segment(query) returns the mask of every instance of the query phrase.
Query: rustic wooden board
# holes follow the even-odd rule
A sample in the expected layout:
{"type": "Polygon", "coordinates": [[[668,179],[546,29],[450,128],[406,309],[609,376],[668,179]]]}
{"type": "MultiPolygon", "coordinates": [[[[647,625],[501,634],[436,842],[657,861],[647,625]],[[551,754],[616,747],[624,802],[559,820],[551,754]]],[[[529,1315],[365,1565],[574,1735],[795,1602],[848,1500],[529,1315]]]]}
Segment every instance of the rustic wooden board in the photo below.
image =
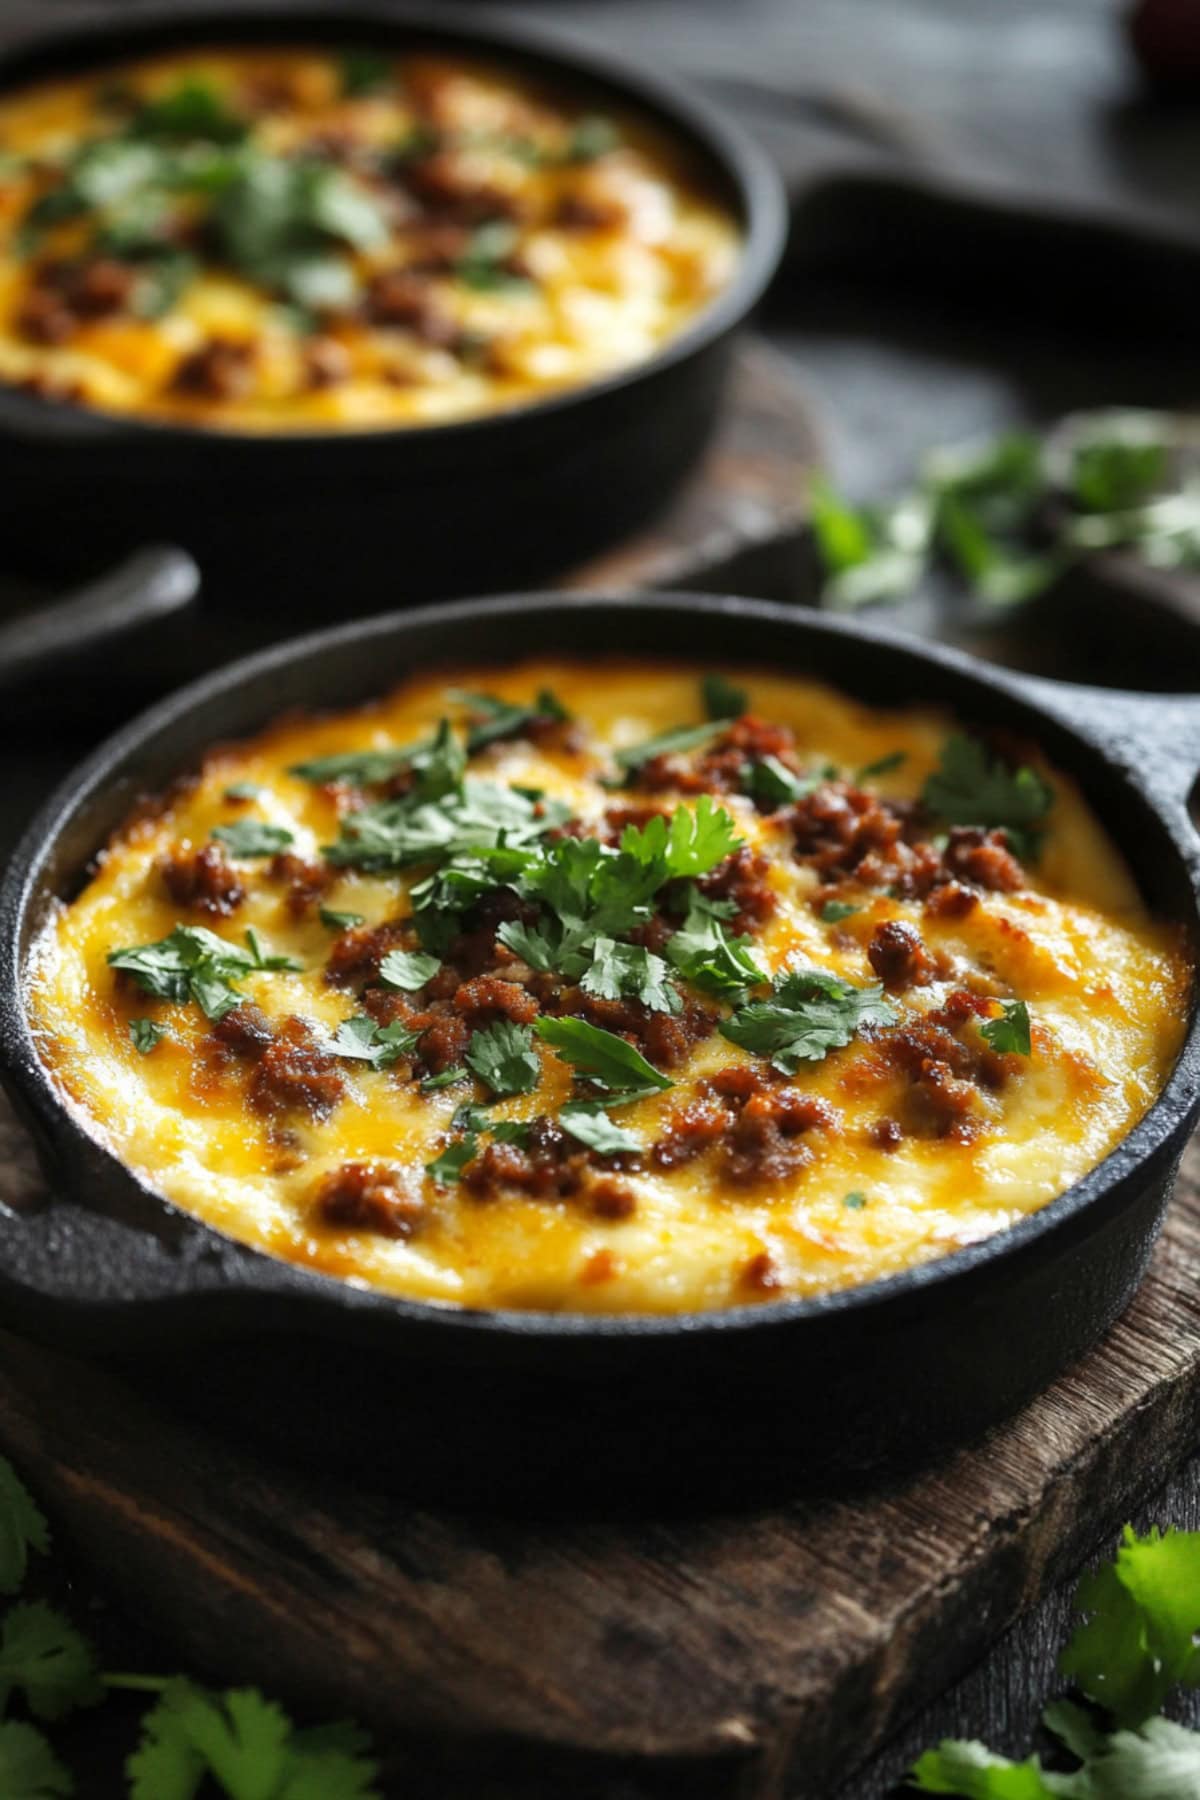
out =
{"type": "MultiPolygon", "coordinates": [[[[827,1794],[905,1718],[976,1658],[1009,1621],[1125,1517],[1194,1443],[1200,1395],[1200,1143],[1193,1146],[1148,1278],[1134,1304],[1097,1351],[1016,1419],[941,1465],[875,1492],[700,1518],[578,1523],[465,1518],[423,1510],[357,1482],[299,1472],[180,1420],[111,1373],[0,1334],[0,1444],[22,1467],[95,1577],[202,1672],[260,1682],[301,1704],[353,1710],[395,1745],[395,1791],[435,1800],[602,1800],[794,1800],[827,1794]]],[[[12,1205],[38,1198],[40,1179],[17,1125],[0,1115],[0,1198],[12,1205]]]]}

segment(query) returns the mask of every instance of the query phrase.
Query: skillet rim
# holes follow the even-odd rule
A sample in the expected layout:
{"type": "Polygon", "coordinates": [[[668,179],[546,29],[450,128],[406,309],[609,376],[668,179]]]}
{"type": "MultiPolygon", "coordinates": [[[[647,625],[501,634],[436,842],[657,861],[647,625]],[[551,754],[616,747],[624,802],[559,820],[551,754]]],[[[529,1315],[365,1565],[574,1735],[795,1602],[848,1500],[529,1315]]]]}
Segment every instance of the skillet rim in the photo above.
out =
{"type": "MultiPolygon", "coordinates": [[[[1194,969],[1188,1029],[1167,1083],[1144,1115],[1098,1164],[1041,1208],[969,1245],[881,1278],[819,1295],[678,1314],[585,1313],[470,1307],[367,1290],[248,1245],[170,1201],[85,1126],[83,1109],[63,1097],[39,1055],[24,1005],[27,959],[20,948],[43,869],[64,832],[144,745],[238,689],[282,667],[319,660],[330,648],[403,638],[431,626],[449,630],[485,617],[524,619],[613,609],[643,616],[656,608],[677,619],[699,612],[733,627],[758,622],[820,639],[863,641],[892,652],[915,669],[930,664],[1034,716],[1034,723],[1064,734],[1134,790],[1183,865],[1194,911],[1184,924],[1195,955],[1200,942],[1200,841],[1181,801],[1171,805],[1119,753],[1129,746],[1118,731],[1089,733],[1079,722],[1080,701],[1092,692],[984,664],[967,653],[917,640],[891,629],[771,601],[684,592],[567,594],[549,591],[476,597],[360,619],[278,643],[200,678],[148,708],[98,746],[55,788],[15,846],[0,888],[0,1080],[45,1129],[50,1154],[57,1155],[60,1136],[103,1160],[166,1218],[182,1222],[201,1242],[224,1247],[232,1278],[220,1287],[65,1301],[78,1312],[120,1319],[177,1305],[272,1299],[306,1309],[305,1326],[329,1311],[466,1334],[498,1332],[528,1340],[671,1340],[726,1332],[771,1331],[838,1316],[886,1312],[889,1306],[939,1296],[1006,1261],[1013,1261],[1081,1218],[1136,1169],[1161,1156],[1200,1113],[1200,960],[1194,969]],[[1061,711],[1046,696],[1056,689],[1061,711]]],[[[110,1208],[73,1197],[68,1188],[66,1203],[115,1224],[110,1208]]],[[[259,1320],[256,1329],[272,1334],[297,1322],[259,1320]]],[[[1112,700],[1146,700],[1160,708],[1164,697],[1113,694],[1112,700]]],[[[1182,702],[1200,724],[1200,696],[1182,702]]],[[[966,717],[958,702],[940,703],[966,717]]]]}
{"type": "Polygon", "coordinates": [[[345,13],[329,0],[188,0],[180,7],[156,0],[131,15],[83,16],[28,31],[0,51],[0,97],[31,78],[24,65],[45,61],[48,79],[59,56],[70,69],[74,52],[95,47],[96,55],[81,66],[98,66],[106,44],[140,43],[148,53],[155,38],[198,29],[274,24],[302,39],[304,27],[335,29],[344,17],[346,37],[376,29],[399,40],[406,32],[501,56],[605,86],[684,145],[698,148],[732,193],[743,235],[733,278],[684,327],[638,363],[506,408],[439,422],[319,431],[246,430],[125,414],[59,401],[0,384],[0,429],[23,433],[33,440],[62,438],[101,444],[219,446],[222,453],[252,458],[273,453],[299,461],[327,446],[345,444],[348,450],[447,443],[458,435],[485,449],[489,432],[557,419],[572,406],[592,399],[601,405],[644,380],[667,374],[744,325],[779,268],[787,237],[788,209],[782,177],[768,156],[726,110],[707,98],[697,83],[644,67],[584,37],[523,19],[493,19],[477,4],[442,13],[431,0],[353,0],[345,13]]]}

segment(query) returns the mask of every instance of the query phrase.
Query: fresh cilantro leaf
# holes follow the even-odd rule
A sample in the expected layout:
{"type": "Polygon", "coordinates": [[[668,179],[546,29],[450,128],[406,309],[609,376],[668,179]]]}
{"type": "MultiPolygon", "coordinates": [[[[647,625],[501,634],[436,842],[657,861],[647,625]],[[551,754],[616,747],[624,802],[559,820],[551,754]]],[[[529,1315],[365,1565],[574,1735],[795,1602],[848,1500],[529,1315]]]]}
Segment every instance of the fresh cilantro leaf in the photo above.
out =
{"type": "Polygon", "coordinates": [[[0,1714],[6,1709],[13,1690],[19,1691],[36,1717],[54,1721],[76,1708],[92,1705],[103,1695],[91,1646],[64,1617],[42,1602],[14,1606],[6,1613],[0,1633],[0,1714]]]}
{"type": "Polygon", "coordinates": [[[611,121],[600,115],[585,115],[573,127],[562,159],[569,164],[579,164],[594,161],[616,148],[621,140],[616,127],[611,121]]]}
{"type": "Polygon", "coordinates": [[[129,1023],[130,1037],[136,1049],[143,1055],[149,1054],[168,1034],[166,1028],[148,1018],[132,1018],[129,1023]]]}
{"type": "Polygon", "coordinates": [[[116,950],[108,954],[108,964],[131,975],[141,988],[152,996],[178,1002],[195,1001],[210,1019],[219,1020],[241,1000],[233,981],[248,973],[277,969],[296,970],[300,965],[286,956],[264,956],[254,931],[246,931],[247,951],[203,927],[181,925],[157,943],[116,950]]]}
{"type": "Polygon", "coordinates": [[[373,51],[364,49],[348,49],[342,53],[339,63],[342,91],[347,97],[358,97],[375,92],[389,83],[391,78],[391,64],[388,58],[373,51]]]}
{"type": "MultiPolygon", "coordinates": [[[[76,1792],[72,1777],[54,1755],[42,1734],[30,1725],[15,1721],[0,1723],[0,1792],[6,1800],[63,1800],[76,1792]]],[[[173,1800],[164,1790],[155,1796],[155,1800],[173,1800]]]]}
{"type": "Polygon", "coordinates": [[[600,1155],[613,1155],[639,1152],[645,1147],[634,1134],[612,1122],[603,1107],[594,1102],[571,1101],[563,1105],[558,1114],[558,1123],[580,1142],[600,1155]]]}
{"type": "Polygon", "coordinates": [[[630,999],[638,1001],[650,1010],[671,1014],[680,1012],[682,1004],[679,994],[670,982],[667,964],[661,958],[642,947],[616,943],[611,937],[597,937],[591,946],[592,962],[582,977],[581,984],[584,991],[609,1000],[630,999]]]}
{"type": "Polygon", "coordinates": [[[1012,605],[1031,598],[1046,589],[1066,569],[1068,558],[1061,551],[1033,552],[1014,548],[990,528],[981,510],[952,492],[941,494],[937,515],[938,541],[977,595],[997,605],[1012,605]]]}
{"type": "Polygon", "coordinates": [[[437,1158],[426,1165],[426,1171],[440,1186],[457,1182],[466,1166],[473,1160],[478,1150],[478,1137],[474,1134],[468,1134],[462,1138],[449,1143],[437,1158]]]}
{"type": "Polygon", "coordinates": [[[748,988],[765,982],[769,978],[752,953],[753,940],[747,936],[729,936],[719,918],[706,906],[696,904],[702,897],[693,893],[683,925],[666,944],[666,958],[692,985],[735,1002],[744,998],[748,988]]]}
{"type": "Polygon", "coordinates": [[[669,823],[660,815],[653,818],[643,827],[627,826],[621,838],[621,852],[648,866],[660,861],[665,871],[663,879],[690,878],[709,873],[742,845],[732,818],[706,794],[701,794],[694,808],[680,806],[672,813],[669,823]]]}
{"type": "Polygon", "coordinates": [[[263,790],[260,784],[248,780],[236,782],[225,789],[224,796],[227,800],[238,801],[248,801],[257,798],[263,790]]]}
{"type": "Polygon", "coordinates": [[[936,1748],[928,1751],[919,1759],[910,1776],[910,1784],[921,1792],[959,1796],[964,1800],[1052,1800],[1067,1790],[1050,1786],[1046,1774],[1036,1756],[1021,1764],[991,1753],[980,1743],[945,1740],[936,1748]]]}
{"type": "Polygon", "coordinates": [[[551,1044],[579,1074],[613,1091],[665,1091],[675,1084],[652,1066],[635,1047],[619,1036],[581,1019],[538,1017],[532,1027],[543,1040],[551,1044]]]}
{"type": "Polygon", "coordinates": [[[492,1136],[497,1142],[524,1147],[530,1141],[531,1126],[529,1122],[517,1120],[498,1120],[491,1122],[488,1128],[492,1136]]]}
{"type": "Polygon", "coordinates": [[[562,928],[555,921],[544,927],[526,925],[523,921],[506,921],[498,928],[497,938],[537,972],[549,973],[561,968],[564,958],[562,928]]]}
{"type": "Polygon", "coordinates": [[[451,1131],[477,1135],[487,1132],[498,1142],[524,1146],[529,1141],[530,1125],[527,1121],[493,1119],[487,1105],[465,1103],[456,1109],[451,1121],[451,1131]]]}
{"type": "Polygon", "coordinates": [[[1087,1800],[1193,1800],[1200,1791],[1200,1734],[1163,1717],[1150,1718],[1136,1730],[1118,1730],[1105,1739],[1079,1774],[1081,1787],[1063,1792],[1078,1792],[1087,1800]]]}
{"type": "Polygon", "coordinates": [[[364,788],[386,782],[410,766],[416,756],[433,745],[434,740],[430,738],[402,746],[335,753],[290,766],[289,773],[316,785],[343,783],[364,788]]]}
{"type": "Polygon", "coordinates": [[[333,930],[340,931],[358,926],[365,922],[365,916],[356,912],[342,911],[321,907],[318,912],[321,923],[333,930]]]}
{"type": "Polygon", "coordinates": [[[1200,1657],[1194,1641],[1200,1630],[1200,1533],[1156,1532],[1139,1539],[1127,1525],[1115,1562],[1081,1579],[1075,1598],[1077,1608],[1086,1615],[1061,1657],[1060,1668],[1091,1699],[1108,1710],[1121,1726],[1137,1726],[1158,1710],[1174,1685],[1200,1686],[1200,1657]]]}
{"type": "Polygon", "coordinates": [[[512,260],[520,238],[514,225],[505,220],[493,220],[479,226],[454,264],[454,274],[465,286],[482,292],[528,285],[528,277],[513,266],[512,260]]]}
{"type": "Polygon", "coordinates": [[[532,705],[513,703],[489,694],[452,690],[448,697],[468,708],[472,718],[467,735],[467,753],[472,756],[492,743],[517,736],[535,721],[567,721],[570,715],[551,690],[542,689],[532,705]]]}
{"type": "Polygon", "coordinates": [[[748,697],[746,691],[731,683],[719,673],[704,676],[701,684],[702,698],[707,718],[712,721],[726,721],[742,716],[748,709],[748,697]]]}
{"type": "Polygon", "coordinates": [[[129,133],[134,138],[175,141],[202,140],[213,143],[235,144],[245,140],[249,123],[231,110],[221,92],[210,82],[191,76],[173,89],[142,104],[129,124],[129,133]]]}
{"type": "Polygon", "coordinates": [[[414,803],[412,796],[365,807],[342,818],[339,840],[323,852],[330,862],[373,870],[397,869],[426,862],[436,862],[497,849],[521,849],[565,821],[569,811],[562,802],[534,801],[512,788],[485,781],[467,779],[460,794],[450,794],[438,803],[414,803]]]}
{"type": "Polygon", "coordinates": [[[1035,769],[1025,766],[1014,769],[999,760],[989,759],[986,749],[976,740],[957,733],[944,743],[938,768],[926,781],[921,797],[928,810],[949,824],[1004,829],[1015,852],[1026,859],[1036,853],[1046,816],[1053,805],[1054,791],[1035,769]]]}
{"type": "Polygon", "coordinates": [[[230,824],[215,827],[211,835],[237,857],[248,859],[268,857],[287,849],[295,842],[294,833],[286,827],[254,819],[243,819],[230,824]]]}
{"type": "Polygon", "coordinates": [[[824,922],[832,924],[837,923],[853,915],[860,909],[851,903],[834,900],[830,900],[822,906],[821,917],[824,922]]]}
{"type": "Polygon", "coordinates": [[[1164,486],[1170,473],[1170,456],[1167,442],[1149,432],[1156,429],[1142,414],[1119,416],[1103,415],[1105,436],[1086,435],[1074,448],[1069,473],[1074,498],[1086,511],[1101,513],[1121,511],[1142,505],[1164,486]]]}
{"type": "Polygon", "coordinates": [[[773,811],[785,805],[792,804],[814,791],[823,778],[820,774],[797,775],[773,755],[767,755],[748,765],[746,776],[747,791],[760,808],[773,811]]]}
{"type": "Polygon", "coordinates": [[[661,755],[681,754],[709,743],[727,727],[729,722],[727,718],[711,720],[699,725],[678,727],[662,732],[638,744],[625,747],[614,751],[614,761],[627,777],[632,775],[647,762],[661,755]]]}
{"type": "Polygon", "coordinates": [[[743,1007],[719,1027],[722,1035],[745,1049],[770,1058],[774,1068],[793,1075],[804,1062],[822,1061],[830,1050],[847,1046],[862,1026],[894,1024],[898,1014],[883,997],[880,983],[860,988],[816,968],[787,971],[775,979],[772,997],[743,1007]]]}
{"type": "Polygon", "coordinates": [[[825,479],[816,479],[811,488],[812,527],[817,550],[826,574],[822,598],[826,603],[845,610],[880,601],[892,600],[912,590],[923,572],[932,542],[934,510],[927,494],[910,494],[893,503],[857,511],[847,504],[825,479]]]}
{"type": "Polygon", "coordinates": [[[383,1028],[364,1014],[340,1023],[330,1046],[331,1052],[346,1058],[366,1061],[375,1069],[387,1069],[412,1053],[420,1037],[420,1032],[411,1030],[400,1020],[383,1028]]]}
{"type": "Polygon", "coordinates": [[[206,1778],[229,1800],[380,1800],[372,1784],[378,1772],[374,1763],[361,1756],[364,1740],[356,1733],[333,1730],[296,1731],[284,1711],[252,1688],[211,1695],[187,1681],[172,1681],[145,1720],[141,1744],[127,1765],[131,1800],[193,1800],[206,1778]]]}
{"type": "Polygon", "coordinates": [[[439,958],[422,953],[393,950],[382,959],[378,973],[385,985],[405,991],[414,992],[431,980],[443,966],[439,958]]]}
{"type": "Polygon", "coordinates": [[[258,150],[244,155],[235,174],[216,195],[208,223],[221,254],[239,273],[304,305],[339,305],[354,297],[355,286],[351,266],[330,253],[337,246],[366,251],[385,243],[390,231],[381,204],[369,190],[344,171],[319,160],[271,155],[258,150]]]}
{"type": "Polygon", "coordinates": [[[908,752],[897,750],[881,757],[861,767],[854,778],[859,785],[864,781],[893,771],[903,766],[908,761],[908,752]]]}
{"type": "Polygon", "coordinates": [[[446,719],[441,719],[431,742],[415,747],[410,760],[410,767],[416,778],[414,790],[408,798],[414,804],[437,802],[446,796],[456,794],[461,789],[466,765],[465,749],[446,719]]]}
{"type": "Polygon", "coordinates": [[[1018,1000],[1004,1002],[1001,1015],[981,1024],[981,1034],[993,1050],[999,1053],[1014,1053],[1029,1057],[1032,1051],[1029,1013],[1025,1002],[1018,1000]]]}
{"type": "Polygon", "coordinates": [[[531,1029],[509,1020],[502,1020],[487,1028],[473,1032],[465,1058],[468,1065],[499,1097],[530,1092],[537,1084],[541,1071],[541,1064],[533,1046],[531,1029]]]}
{"type": "Polygon", "coordinates": [[[860,1191],[855,1190],[844,1195],[843,1204],[853,1210],[861,1210],[867,1206],[867,1197],[860,1191]]]}
{"type": "Polygon", "coordinates": [[[49,1530],[45,1518],[9,1460],[0,1455],[0,1593],[11,1594],[19,1590],[25,1578],[29,1549],[47,1555],[50,1545],[49,1530]]]}
{"type": "Polygon", "coordinates": [[[452,1066],[436,1075],[426,1078],[421,1082],[419,1091],[423,1094],[441,1091],[454,1085],[468,1078],[469,1072],[465,1064],[452,1066]]]}

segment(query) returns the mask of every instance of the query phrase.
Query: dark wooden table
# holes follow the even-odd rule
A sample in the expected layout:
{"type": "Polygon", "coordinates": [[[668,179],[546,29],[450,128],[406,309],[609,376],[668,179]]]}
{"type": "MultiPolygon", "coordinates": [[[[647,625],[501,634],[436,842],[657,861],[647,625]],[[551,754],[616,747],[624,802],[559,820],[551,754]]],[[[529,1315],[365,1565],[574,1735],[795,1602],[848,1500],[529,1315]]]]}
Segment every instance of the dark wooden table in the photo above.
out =
{"type": "MultiPolygon", "coordinates": [[[[988,186],[1082,206],[1160,214],[1175,224],[1200,205],[1193,179],[1200,119],[1147,106],[1132,81],[1117,27],[1118,7],[1101,0],[811,0],[546,0],[512,9],[722,83],[770,141],[782,133],[795,154],[797,118],[816,163],[857,155],[861,143],[842,123],[852,113],[882,142],[915,142],[919,155],[988,186]],[[810,96],[796,111],[753,97],[760,82],[810,96]]],[[[799,368],[826,418],[836,476],[858,496],[879,493],[905,478],[923,449],[999,426],[1047,418],[1071,406],[1115,403],[1179,404],[1196,399],[1196,363],[1186,350],[1079,312],[1069,318],[1037,304],[1037,272],[1014,262],[1010,279],[948,287],[936,266],[882,281],[867,267],[822,265],[795,270],[767,314],[768,334],[799,368]]],[[[883,1800],[923,1746],[943,1735],[977,1736],[1006,1751],[1024,1753],[1044,1697],[1056,1687],[1055,1658],[1069,1627],[1069,1585],[1045,1597],[973,1673],[926,1712],[836,1800],[883,1800]]],[[[10,840],[37,795],[79,752],[67,726],[9,752],[0,808],[0,840],[10,840]]],[[[1200,1527],[1199,1456],[1184,1466],[1139,1520],[1200,1527]]],[[[113,1744],[87,1723],[75,1731],[74,1766],[86,1767],[92,1741],[97,1774],[85,1791],[95,1800],[120,1792],[109,1773],[113,1744]]],[[[72,0],[43,0],[40,16],[86,10],[72,0]]],[[[5,3],[0,22],[30,9],[5,3]]]]}

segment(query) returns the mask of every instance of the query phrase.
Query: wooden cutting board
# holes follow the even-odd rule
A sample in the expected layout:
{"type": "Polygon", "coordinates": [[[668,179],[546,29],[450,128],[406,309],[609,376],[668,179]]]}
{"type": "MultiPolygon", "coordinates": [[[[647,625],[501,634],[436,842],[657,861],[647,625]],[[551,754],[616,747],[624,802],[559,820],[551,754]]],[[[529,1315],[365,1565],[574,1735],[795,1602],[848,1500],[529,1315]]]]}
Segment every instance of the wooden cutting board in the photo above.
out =
{"type": "MultiPolygon", "coordinates": [[[[1200,1391],[1200,1143],[1192,1144],[1165,1231],[1137,1300],[1099,1348],[1020,1416],[944,1463],[874,1491],[710,1516],[576,1523],[457,1516],[420,1509],[368,1484],[300,1471],[192,1425],[112,1373],[0,1333],[0,1446],[18,1463],[94,1580],[197,1670],[221,1682],[253,1681],[324,1716],[344,1709],[371,1723],[390,1750],[388,1790],[409,1800],[786,1800],[826,1795],[898,1725],[966,1668],[1016,1615],[1120,1523],[1195,1443],[1200,1391]]],[[[42,1186],[22,1134],[5,1107],[0,1113],[0,1203],[29,1202],[42,1186]]]]}

